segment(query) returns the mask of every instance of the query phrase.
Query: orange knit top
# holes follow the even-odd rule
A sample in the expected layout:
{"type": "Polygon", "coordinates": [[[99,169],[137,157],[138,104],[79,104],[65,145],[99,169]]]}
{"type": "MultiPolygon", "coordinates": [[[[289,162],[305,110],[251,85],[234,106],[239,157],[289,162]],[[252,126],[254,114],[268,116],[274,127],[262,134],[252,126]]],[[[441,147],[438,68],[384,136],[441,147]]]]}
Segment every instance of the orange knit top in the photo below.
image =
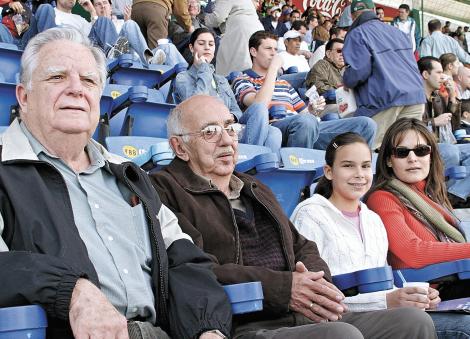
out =
{"type": "MultiPolygon", "coordinates": [[[[372,193],[367,201],[367,206],[380,216],[386,228],[389,244],[388,262],[394,269],[403,268],[420,268],[427,265],[443,262],[456,260],[470,258],[470,243],[454,243],[440,242],[428,228],[412,215],[396,196],[391,193],[386,191],[379,190],[372,193]]],[[[424,189],[426,182],[424,180],[416,184],[410,186],[427,202],[443,215],[450,224],[454,224],[453,217],[448,213],[439,205],[433,201],[424,193],[424,189]]]]}

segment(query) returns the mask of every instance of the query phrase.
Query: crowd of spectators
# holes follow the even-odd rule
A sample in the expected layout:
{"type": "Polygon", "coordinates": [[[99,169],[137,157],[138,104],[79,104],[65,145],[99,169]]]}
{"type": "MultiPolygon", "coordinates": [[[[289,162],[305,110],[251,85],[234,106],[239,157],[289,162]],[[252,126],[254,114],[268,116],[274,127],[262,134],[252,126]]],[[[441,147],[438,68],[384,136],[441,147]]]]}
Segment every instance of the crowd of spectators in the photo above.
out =
{"type": "Polygon", "coordinates": [[[304,338],[312,335],[331,338],[436,338],[444,338],[457,330],[465,338],[470,338],[470,317],[430,316],[418,309],[436,308],[441,299],[470,297],[468,283],[434,286],[425,291],[403,288],[387,293],[347,298],[332,284],[330,270],[338,275],[366,257],[361,269],[384,265],[388,257],[393,267],[406,268],[470,257],[470,250],[451,208],[470,207],[470,177],[457,180],[444,177],[444,169],[456,165],[470,166],[470,144],[457,144],[453,132],[459,129],[470,131],[470,27],[458,27],[455,32],[435,18],[426,23],[430,34],[424,38],[408,4],[399,5],[397,17],[386,22],[385,11],[370,0],[353,0],[339,16],[310,7],[297,9],[292,0],[209,0],[203,9],[198,0],[77,0],[36,1],[1,0],[0,42],[14,44],[24,51],[17,93],[21,117],[13,122],[2,139],[0,169],[0,266],[13,272],[3,282],[7,288],[0,292],[0,307],[35,303],[44,306],[50,320],[49,337],[173,338],[304,338]],[[145,68],[152,64],[186,64],[188,70],[178,73],[173,84],[175,107],[168,118],[168,139],[176,157],[166,169],[148,176],[137,168],[108,153],[91,138],[99,118],[99,101],[105,81],[105,61],[130,53],[145,68]],[[326,150],[325,174],[315,196],[298,206],[290,222],[270,190],[251,176],[234,172],[238,142],[266,146],[278,154],[281,146],[326,150]],[[226,296],[219,285],[262,280],[265,300],[263,312],[231,319],[226,296]],[[336,98],[338,88],[354,97],[357,109],[347,116],[340,116],[336,98]],[[23,210],[20,195],[39,200],[41,214],[23,210]],[[379,152],[378,182],[372,187],[371,152],[379,152]],[[16,279],[38,280],[28,286],[15,286],[16,279]],[[346,246],[330,244],[339,236],[350,242],[346,246]],[[87,118],[67,115],[72,111],[87,112],[87,118]],[[436,257],[431,248],[440,248],[446,257],[436,257]],[[60,208],[53,208],[56,195],[62,196],[60,208]],[[331,223],[339,227],[333,232],[324,226],[331,223]],[[18,170],[29,179],[22,182],[18,170]]]}

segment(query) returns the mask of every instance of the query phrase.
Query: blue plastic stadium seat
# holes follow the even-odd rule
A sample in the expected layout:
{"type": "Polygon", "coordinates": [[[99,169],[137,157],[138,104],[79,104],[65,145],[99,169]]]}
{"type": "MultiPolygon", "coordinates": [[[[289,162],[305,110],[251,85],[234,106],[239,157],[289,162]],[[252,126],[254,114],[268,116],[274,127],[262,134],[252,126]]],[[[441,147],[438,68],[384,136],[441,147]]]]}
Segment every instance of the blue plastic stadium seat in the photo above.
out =
{"type": "Polygon", "coordinates": [[[12,107],[15,107],[17,105],[16,94],[16,85],[11,83],[0,83],[0,126],[8,126],[10,123],[10,114],[12,110],[12,107]]]}
{"type": "Polygon", "coordinates": [[[10,44],[2,43],[0,46],[0,72],[2,76],[4,82],[14,83],[14,84],[18,83],[19,78],[20,66],[22,51],[18,50],[17,46],[10,44]]]}
{"type": "Polygon", "coordinates": [[[167,138],[167,119],[170,112],[176,105],[162,103],[148,102],[138,102],[133,104],[127,109],[120,135],[123,136],[142,136],[163,138],[167,138]]]}
{"type": "Polygon", "coordinates": [[[29,305],[27,306],[21,306],[4,308],[0,308],[0,339],[45,339],[46,337],[47,319],[45,311],[42,307],[35,305],[29,305]]]}
{"type": "Polygon", "coordinates": [[[174,158],[174,153],[169,144],[167,139],[154,138],[155,140],[155,144],[152,144],[147,152],[146,152],[131,160],[139,166],[152,172],[158,170],[164,166],[168,165],[174,158]]]}
{"type": "Polygon", "coordinates": [[[433,283],[452,280],[463,280],[470,279],[470,259],[459,260],[429,265],[419,269],[407,269],[395,270],[393,271],[395,283],[395,286],[402,287],[403,283],[399,273],[400,271],[406,282],[428,282],[433,283]]]}
{"type": "Polygon", "coordinates": [[[233,314],[242,314],[254,312],[259,311],[263,309],[263,301],[264,297],[261,282],[257,281],[258,282],[253,282],[243,283],[228,285],[223,286],[226,293],[231,304],[233,314]]]}
{"type": "Polygon", "coordinates": [[[171,102],[172,98],[170,89],[173,88],[169,84],[179,72],[186,70],[186,65],[182,64],[178,64],[173,67],[164,65],[154,65],[152,64],[144,66],[140,61],[133,60],[133,56],[129,54],[125,54],[116,59],[113,60],[108,63],[108,69],[109,83],[114,84],[118,84],[132,86],[145,86],[149,88],[155,88],[159,89],[168,83],[165,89],[165,97],[167,102],[171,102]]]}
{"type": "Polygon", "coordinates": [[[355,295],[358,293],[368,293],[385,290],[392,289],[394,280],[391,265],[382,267],[367,269],[344,274],[337,275],[332,277],[334,285],[346,295],[349,296],[355,295]]]}
{"type": "Polygon", "coordinates": [[[163,142],[168,143],[166,139],[146,137],[115,136],[111,137],[106,137],[106,147],[109,152],[116,154],[131,160],[149,151],[153,145],[163,142]]]}
{"type": "Polygon", "coordinates": [[[238,143],[238,160],[236,166],[236,171],[241,172],[247,172],[254,168],[255,168],[255,164],[253,160],[258,155],[273,152],[270,148],[263,146],[254,145],[238,143]]]}
{"type": "Polygon", "coordinates": [[[243,164],[237,165],[237,170],[243,169],[243,171],[252,174],[272,190],[287,216],[289,216],[297,205],[305,196],[309,196],[309,188],[313,181],[323,174],[324,151],[300,148],[281,148],[280,153],[281,159],[280,163],[275,154],[271,153],[262,153],[253,157],[251,160],[243,164]]]}

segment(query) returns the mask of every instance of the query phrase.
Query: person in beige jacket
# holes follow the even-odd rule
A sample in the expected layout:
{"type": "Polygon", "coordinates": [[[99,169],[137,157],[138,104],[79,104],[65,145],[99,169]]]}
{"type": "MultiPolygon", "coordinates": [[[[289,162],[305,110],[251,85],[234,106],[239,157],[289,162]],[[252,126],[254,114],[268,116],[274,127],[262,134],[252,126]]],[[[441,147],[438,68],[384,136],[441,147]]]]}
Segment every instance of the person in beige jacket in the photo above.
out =
{"type": "Polygon", "coordinates": [[[247,48],[249,39],[253,33],[265,29],[259,20],[256,10],[258,2],[250,0],[216,0],[215,7],[213,12],[204,16],[205,25],[209,27],[218,27],[225,22],[225,31],[222,36],[216,59],[216,73],[221,75],[226,76],[233,71],[242,71],[251,68],[252,64],[248,48],[247,48]]]}
{"type": "Polygon", "coordinates": [[[132,18],[139,26],[145,38],[150,49],[156,48],[158,44],[158,39],[167,38],[168,34],[168,20],[170,15],[173,14],[178,22],[184,29],[187,33],[191,33],[195,30],[192,25],[191,18],[188,12],[187,0],[133,0],[132,11],[132,18]]]}

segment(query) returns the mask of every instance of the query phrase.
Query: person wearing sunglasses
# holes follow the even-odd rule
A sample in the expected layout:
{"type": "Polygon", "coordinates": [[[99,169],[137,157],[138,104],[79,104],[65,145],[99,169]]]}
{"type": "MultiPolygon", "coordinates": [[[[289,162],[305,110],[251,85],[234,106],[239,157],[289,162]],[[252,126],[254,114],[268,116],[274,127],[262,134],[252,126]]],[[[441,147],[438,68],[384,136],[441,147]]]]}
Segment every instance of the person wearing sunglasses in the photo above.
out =
{"type": "Polygon", "coordinates": [[[325,48],[326,50],[324,58],[316,63],[309,72],[306,79],[306,85],[308,89],[313,85],[315,85],[319,94],[322,95],[330,90],[334,90],[341,86],[343,82],[342,76],[342,72],[345,65],[342,50],[344,43],[343,39],[335,38],[328,41],[325,48]]]}
{"type": "MultiPolygon", "coordinates": [[[[386,229],[389,243],[389,262],[394,269],[407,268],[420,268],[432,264],[470,258],[470,245],[466,240],[463,232],[459,227],[457,219],[454,215],[448,198],[444,179],[443,164],[434,136],[422,122],[416,119],[403,118],[392,124],[385,134],[377,160],[376,181],[371,191],[366,197],[366,205],[381,217],[386,229]]],[[[441,299],[446,300],[470,296],[470,280],[443,283],[438,286],[441,299]]]]}

